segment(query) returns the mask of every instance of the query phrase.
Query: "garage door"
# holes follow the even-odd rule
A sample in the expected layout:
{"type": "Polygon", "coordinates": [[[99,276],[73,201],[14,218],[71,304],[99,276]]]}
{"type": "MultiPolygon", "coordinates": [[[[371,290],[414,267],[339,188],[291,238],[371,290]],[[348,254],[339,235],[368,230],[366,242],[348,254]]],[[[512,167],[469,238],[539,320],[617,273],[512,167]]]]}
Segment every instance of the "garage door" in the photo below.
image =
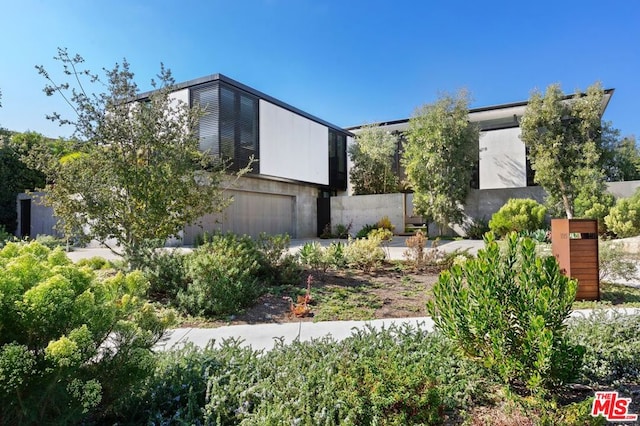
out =
{"type": "Polygon", "coordinates": [[[286,233],[295,238],[295,197],[283,195],[240,191],[230,191],[234,200],[222,215],[206,215],[199,223],[185,229],[184,244],[193,244],[195,237],[205,231],[210,232],[216,230],[241,234],[246,234],[254,237],[263,232],[273,235],[286,233]]]}

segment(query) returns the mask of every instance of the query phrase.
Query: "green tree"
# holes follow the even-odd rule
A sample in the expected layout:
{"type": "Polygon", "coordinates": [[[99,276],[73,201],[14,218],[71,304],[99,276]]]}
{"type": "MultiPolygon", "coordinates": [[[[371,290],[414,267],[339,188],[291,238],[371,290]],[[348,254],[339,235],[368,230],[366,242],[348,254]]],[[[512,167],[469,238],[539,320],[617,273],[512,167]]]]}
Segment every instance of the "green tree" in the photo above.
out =
{"type": "Polygon", "coordinates": [[[596,201],[603,205],[611,203],[604,195],[606,178],[601,161],[603,150],[603,128],[601,119],[604,91],[598,82],[588,88],[585,93],[577,93],[570,99],[565,98],[558,84],[549,85],[543,97],[538,91],[532,94],[521,121],[522,139],[529,151],[529,157],[532,167],[535,171],[535,181],[547,192],[547,204],[554,213],[563,212],[567,218],[585,214],[585,207],[596,201]],[[576,201],[581,199],[580,208],[576,211],[576,201]]]}
{"type": "Polygon", "coordinates": [[[55,185],[47,185],[47,202],[52,206],[65,234],[95,239],[107,245],[114,252],[122,255],[134,266],[139,263],[143,250],[163,245],[165,240],[205,214],[222,211],[230,201],[225,195],[221,186],[225,180],[225,166],[220,160],[200,151],[197,124],[204,111],[198,106],[191,107],[171,96],[175,84],[170,71],[161,65],[158,81],[150,81],[155,91],[141,98],[127,60],[106,71],[105,92],[97,94],[89,93],[87,82],[101,82],[100,77],[80,68],[83,62],[81,55],[70,56],[65,49],[59,49],[57,59],[62,63],[65,73],[76,82],[57,84],[44,67],[38,66],[39,73],[48,81],[45,91],[48,95],[60,94],[73,109],[75,116],[70,120],[55,112],[49,119],[76,127],[74,136],[83,143],[78,152],[62,157],[58,163],[53,178],[55,185]],[[118,245],[109,244],[109,239],[117,239],[118,245]]]}
{"type": "Polygon", "coordinates": [[[43,173],[28,165],[24,160],[24,154],[30,150],[28,145],[22,146],[20,141],[28,141],[34,144],[44,143],[45,139],[41,134],[35,132],[15,133],[6,131],[0,140],[0,226],[5,228],[9,233],[14,233],[17,225],[17,203],[16,198],[19,193],[33,190],[44,186],[45,180],[43,173]]]}
{"type": "Polygon", "coordinates": [[[461,223],[463,219],[463,205],[469,190],[473,169],[478,159],[478,146],[479,132],[477,126],[469,122],[468,107],[470,101],[467,91],[461,91],[455,96],[445,95],[432,104],[425,105],[417,109],[410,121],[406,144],[402,160],[409,181],[414,191],[414,206],[417,212],[430,222],[434,221],[442,227],[452,223],[461,223]]]}
{"type": "Polygon", "coordinates": [[[394,193],[399,189],[399,177],[394,171],[394,158],[398,145],[398,136],[386,131],[375,125],[369,125],[363,127],[356,137],[355,143],[349,146],[349,153],[353,166],[350,171],[350,179],[353,186],[355,195],[394,193]]]}
{"type": "Polygon", "coordinates": [[[620,139],[618,129],[612,129],[610,123],[603,123],[603,147],[602,161],[601,162],[608,180],[611,181],[619,181],[640,180],[640,151],[637,145],[635,136],[631,135],[620,139]],[[608,132],[604,132],[605,128],[608,132]]]}

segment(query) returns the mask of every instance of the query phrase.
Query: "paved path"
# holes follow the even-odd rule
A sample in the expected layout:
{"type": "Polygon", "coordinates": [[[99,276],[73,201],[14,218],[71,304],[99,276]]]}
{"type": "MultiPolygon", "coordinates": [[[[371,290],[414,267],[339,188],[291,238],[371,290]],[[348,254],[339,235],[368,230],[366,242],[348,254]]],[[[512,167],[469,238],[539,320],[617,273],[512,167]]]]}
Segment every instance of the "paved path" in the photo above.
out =
{"type": "MultiPolygon", "coordinates": [[[[157,345],[157,349],[164,350],[183,346],[186,342],[191,342],[197,346],[204,347],[214,339],[216,345],[220,345],[223,340],[233,338],[240,339],[243,346],[249,346],[256,350],[269,350],[273,348],[277,339],[281,338],[286,345],[297,339],[301,341],[307,341],[328,336],[338,341],[349,337],[355,329],[363,329],[367,327],[372,327],[378,330],[389,327],[393,324],[398,326],[404,324],[429,331],[433,331],[434,323],[430,317],[417,317],[415,318],[385,319],[366,321],[333,321],[243,325],[225,326],[217,328],[180,328],[168,330],[164,337],[157,345]]],[[[640,314],[640,308],[628,308],[624,309],[607,309],[607,313],[619,312],[623,314],[632,315],[640,314]]],[[[592,314],[592,310],[587,309],[573,311],[571,316],[575,318],[585,318],[592,314]]]]}
{"type": "MultiPolygon", "coordinates": [[[[438,249],[446,252],[452,252],[456,250],[467,250],[472,254],[477,254],[477,251],[485,245],[482,240],[441,240],[438,245],[438,249]]],[[[107,248],[91,247],[88,248],[75,248],[67,254],[70,259],[75,262],[83,258],[89,258],[98,256],[110,260],[121,259],[107,248]]],[[[389,259],[394,260],[403,260],[405,251],[407,247],[405,242],[408,237],[400,236],[395,236],[388,246],[389,259]]],[[[346,244],[348,240],[328,239],[311,238],[307,239],[295,239],[291,241],[290,248],[290,252],[295,253],[301,249],[307,242],[317,242],[324,247],[328,246],[333,242],[339,242],[346,244]]],[[[189,251],[193,250],[193,247],[183,247],[175,248],[176,250],[189,251]]],[[[427,246],[431,247],[432,241],[427,241],[427,246]]]]}

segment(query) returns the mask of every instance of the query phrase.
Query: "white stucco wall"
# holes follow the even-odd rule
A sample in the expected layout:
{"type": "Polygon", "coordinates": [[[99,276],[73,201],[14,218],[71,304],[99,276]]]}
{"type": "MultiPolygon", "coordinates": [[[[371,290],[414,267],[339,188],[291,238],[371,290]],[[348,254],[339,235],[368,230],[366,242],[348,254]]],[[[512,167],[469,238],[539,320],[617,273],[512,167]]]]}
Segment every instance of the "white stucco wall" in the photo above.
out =
{"type": "Polygon", "coordinates": [[[260,133],[260,173],[262,174],[317,184],[328,185],[329,181],[328,150],[328,131],[327,127],[263,100],[260,100],[259,109],[260,133]]]}
{"type": "Polygon", "coordinates": [[[526,187],[526,152],[524,143],[520,139],[520,127],[486,131],[480,133],[479,148],[480,165],[479,169],[480,189],[493,189],[526,187]]]}
{"type": "Polygon", "coordinates": [[[187,105],[189,105],[189,89],[183,89],[170,93],[170,96],[169,94],[170,99],[183,102],[187,105]]]}

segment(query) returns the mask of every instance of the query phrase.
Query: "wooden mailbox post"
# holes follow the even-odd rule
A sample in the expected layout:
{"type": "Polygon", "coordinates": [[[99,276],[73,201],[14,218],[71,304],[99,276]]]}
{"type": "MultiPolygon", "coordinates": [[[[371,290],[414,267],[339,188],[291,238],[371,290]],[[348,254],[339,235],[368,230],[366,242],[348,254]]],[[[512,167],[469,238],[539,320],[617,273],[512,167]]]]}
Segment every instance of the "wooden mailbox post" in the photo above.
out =
{"type": "Polygon", "coordinates": [[[559,264],[561,271],[566,275],[578,281],[576,300],[600,300],[599,273],[597,220],[589,219],[551,219],[552,251],[559,264]]]}

